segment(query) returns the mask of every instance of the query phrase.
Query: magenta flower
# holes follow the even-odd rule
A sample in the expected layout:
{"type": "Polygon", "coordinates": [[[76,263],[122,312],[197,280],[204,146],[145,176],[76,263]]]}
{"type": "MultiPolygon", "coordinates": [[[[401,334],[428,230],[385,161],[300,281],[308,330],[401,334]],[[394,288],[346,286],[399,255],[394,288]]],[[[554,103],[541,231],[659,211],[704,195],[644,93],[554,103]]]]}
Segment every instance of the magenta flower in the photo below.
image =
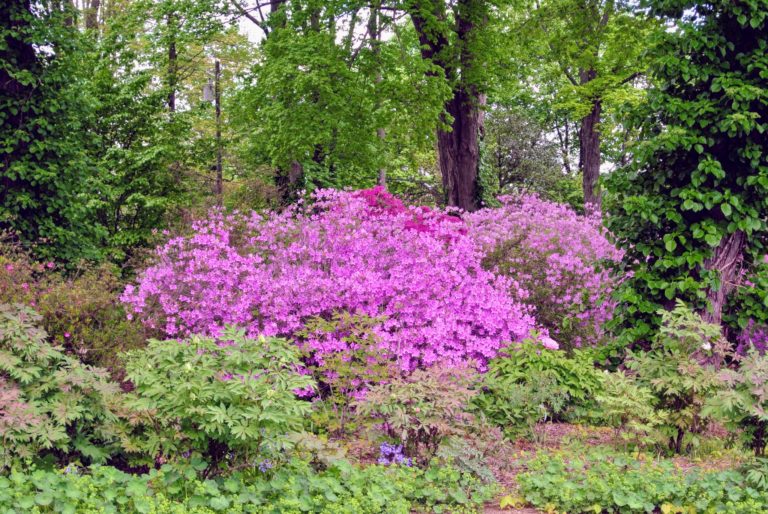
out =
{"type": "MultiPolygon", "coordinates": [[[[190,237],[175,237],[157,249],[157,263],[144,271],[135,287],[127,287],[122,296],[128,310],[149,327],[158,327],[174,338],[191,333],[218,335],[227,323],[245,326],[252,335],[293,337],[307,318],[346,311],[385,319],[376,328],[382,347],[393,353],[404,371],[446,360],[458,364],[471,361],[482,365],[507,343],[527,338],[537,325],[527,306],[517,299],[527,297],[521,285],[482,267],[483,250],[470,235],[466,224],[446,211],[408,207],[382,190],[352,193],[324,190],[314,193],[314,203],[294,206],[281,212],[226,215],[214,210],[207,219],[195,222],[190,237]]],[[[332,335],[320,334],[304,342],[321,360],[324,353],[344,350],[348,343],[332,335]]]]}

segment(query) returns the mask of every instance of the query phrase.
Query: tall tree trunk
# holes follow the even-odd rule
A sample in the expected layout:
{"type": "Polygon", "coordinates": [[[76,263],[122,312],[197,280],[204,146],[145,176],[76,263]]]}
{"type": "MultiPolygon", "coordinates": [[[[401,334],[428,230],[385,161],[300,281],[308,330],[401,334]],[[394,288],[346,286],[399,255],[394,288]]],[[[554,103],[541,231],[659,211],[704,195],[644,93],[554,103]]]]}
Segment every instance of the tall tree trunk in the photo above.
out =
{"type": "Polygon", "coordinates": [[[216,160],[215,194],[218,207],[223,206],[223,174],[222,151],[221,108],[221,64],[219,58],[214,61],[214,85],[215,118],[216,160]]]}
{"type": "Polygon", "coordinates": [[[85,19],[85,28],[89,30],[94,30],[98,29],[99,25],[98,18],[101,0],[90,0],[89,6],[86,10],[85,19]]]}
{"type": "Polygon", "coordinates": [[[437,136],[439,161],[446,204],[470,211],[478,210],[479,204],[478,178],[479,156],[479,138],[481,130],[481,119],[478,95],[460,89],[454,93],[454,97],[446,104],[446,111],[453,119],[450,130],[438,129],[437,136]]]}
{"type": "Polygon", "coordinates": [[[166,17],[166,25],[169,39],[168,50],[167,84],[168,90],[168,109],[170,113],[175,113],[176,109],[176,98],[178,78],[178,57],[176,43],[176,29],[177,31],[176,17],[174,13],[169,13],[166,17]]]}
{"type": "MultiPolygon", "coordinates": [[[[387,177],[386,170],[383,166],[379,168],[378,173],[377,184],[385,189],[387,188],[387,177]]],[[[377,137],[383,141],[386,137],[386,132],[384,128],[377,128],[377,137]]]]}
{"type": "MultiPolygon", "coordinates": [[[[479,147],[479,138],[482,132],[481,95],[476,85],[470,83],[467,78],[474,64],[475,56],[472,52],[470,42],[483,19],[478,13],[483,8],[483,0],[458,0],[455,16],[457,44],[459,48],[458,63],[452,61],[449,55],[450,38],[448,33],[434,29],[434,22],[427,19],[433,17],[442,22],[447,20],[444,2],[414,2],[409,13],[419,38],[422,57],[441,67],[447,80],[455,83],[453,97],[446,103],[445,113],[451,117],[450,130],[439,128],[437,134],[438,158],[446,204],[470,211],[478,210],[479,204],[478,174],[480,154],[479,147]]],[[[435,76],[435,72],[429,71],[430,75],[435,76]]],[[[447,124],[444,117],[443,125],[447,124]]]]}
{"type": "MultiPolygon", "coordinates": [[[[381,69],[380,57],[381,49],[381,33],[380,16],[381,0],[376,4],[372,5],[367,29],[370,36],[370,43],[372,52],[376,63],[377,69],[375,80],[376,85],[380,84],[383,80],[381,69]]],[[[386,168],[382,166],[378,171],[377,184],[386,189],[387,185],[386,178],[386,168]]],[[[377,129],[377,138],[383,142],[386,137],[386,131],[382,126],[377,129]]],[[[377,111],[381,106],[377,94],[376,107],[377,111]]]]}
{"type": "Polygon", "coordinates": [[[707,297],[708,309],[700,314],[705,321],[720,325],[722,321],[722,312],[728,296],[736,286],[740,272],[746,240],[745,234],[741,231],[737,231],[722,239],[712,256],[704,261],[703,269],[717,273],[720,284],[719,288],[711,288],[707,290],[707,297]]]}
{"type": "Polygon", "coordinates": [[[593,103],[591,112],[582,119],[579,135],[580,141],[580,166],[582,174],[582,179],[585,209],[588,211],[599,212],[601,208],[601,196],[599,184],[600,169],[601,163],[599,126],[601,114],[601,101],[597,100],[593,103]]]}
{"type": "MultiPolygon", "coordinates": [[[[581,120],[579,135],[580,148],[579,153],[579,164],[582,177],[585,210],[589,212],[599,212],[601,208],[601,198],[599,182],[601,160],[600,143],[600,127],[602,103],[601,99],[597,98],[592,101],[591,111],[581,120]]],[[[580,82],[582,86],[587,84],[596,78],[596,72],[593,68],[586,70],[580,70],[580,82]]]]}

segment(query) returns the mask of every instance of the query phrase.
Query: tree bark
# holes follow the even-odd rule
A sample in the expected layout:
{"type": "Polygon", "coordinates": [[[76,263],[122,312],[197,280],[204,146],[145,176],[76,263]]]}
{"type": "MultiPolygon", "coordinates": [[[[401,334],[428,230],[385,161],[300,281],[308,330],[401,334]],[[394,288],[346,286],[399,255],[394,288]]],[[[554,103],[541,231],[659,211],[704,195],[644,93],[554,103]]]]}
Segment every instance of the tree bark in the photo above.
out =
{"type": "Polygon", "coordinates": [[[704,261],[703,268],[717,274],[720,284],[719,288],[711,288],[707,290],[707,299],[708,307],[706,311],[701,313],[703,319],[708,322],[720,325],[722,321],[722,312],[728,296],[736,287],[743,259],[744,249],[746,245],[746,235],[741,231],[737,231],[723,238],[711,257],[704,261]]]}
{"type": "MultiPolygon", "coordinates": [[[[582,182],[584,198],[584,204],[586,212],[601,212],[601,195],[599,185],[600,168],[601,164],[600,139],[600,126],[602,104],[601,99],[597,98],[592,101],[591,111],[581,121],[579,136],[580,147],[579,154],[579,164],[582,175],[582,182]]],[[[584,86],[596,78],[596,70],[590,69],[580,71],[580,84],[584,86]]]]}
{"type": "MultiPolygon", "coordinates": [[[[370,38],[370,43],[372,52],[375,58],[377,69],[375,80],[376,87],[383,81],[383,76],[380,68],[381,36],[380,15],[381,2],[379,0],[378,4],[372,5],[367,28],[370,38]]],[[[382,166],[378,171],[377,184],[385,189],[387,188],[386,175],[386,168],[382,166]]],[[[380,141],[384,141],[386,137],[386,131],[382,126],[377,129],[377,137],[380,141]]],[[[377,111],[381,106],[377,95],[376,107],[377,111]]]]}
{"type": "Polygon", "coordinates": [[[99,28],[98,18],[101,0],[90,0],[89,6],[86,11],[85,20],[85,28],[89,30],[95,30],[99,28]]]}
{"type": "Polygon", "coordinates": [[[437,133],[438,155],[446,204],[468,211],[473,211],[479,208],[478,174],[479,158],[479,139],[482,123],[478,95],[460,89],[454,92],[454,97],[446,104],[446,111],[453,119],[450,130],[439,129],[437,133]]]}
{"type": "Polygon", "coordinates": [[[178,80],[178,57],[176,45],[176,33],[177,27],[175,13],[169,13],[166,18],[166,25],[169,37],[168,54],[167,84],[168,90],[168,109],[170,113],[175,113],[176,109],[176,92],[178,80]]]}
{"type": "Polygon", "coordinates": [[[215,192],[217,204],[220,208],[223,204],[223,174],[222,151],[221,109],[221,66],[220,61],[216,59],[214,65],[215,91],[214,89],[215,103],[215,119],[216,127],[215,131],[216,147],[216,165],[215,192]]]}
{"type": "MultiPolygon", "coordinates": [[[[476,22],[481,19],[476,11],[482,7],[482,0],[458,0],[455,16],[455,27],[459,52],[458,63],[450,59],[450,35],[433,28],[434,21],[428,22],[425,14],[445,24],[447,18],[444,3],[414,2],[409,13],[418,36],[422,57],[442,68],[445,78],[455,84],[452,98],[447,101],[441,127],[437,131],[438,160],[441,173],[445,203],[472,212],[480,207],[478,181],[479,156],[479,138],[482,132],[481,95],[478,86],[467,81],[467,73],[474,65],[475,56],[469,44],[474,32],[480,28],[476,22]]],[[[429,75],[436,76],[435,72],[430,70],[429,75]]]]}

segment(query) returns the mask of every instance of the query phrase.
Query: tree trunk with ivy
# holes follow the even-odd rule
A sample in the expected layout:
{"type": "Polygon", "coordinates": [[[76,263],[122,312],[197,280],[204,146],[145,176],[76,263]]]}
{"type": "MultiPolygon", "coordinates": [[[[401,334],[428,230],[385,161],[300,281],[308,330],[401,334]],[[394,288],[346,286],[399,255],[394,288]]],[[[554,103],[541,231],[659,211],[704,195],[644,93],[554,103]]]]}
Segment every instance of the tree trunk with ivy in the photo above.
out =
{"type": "Polygon", "coordinates": [[[703,267],[706,271],[716,274],[718,285],[707,288],[707,308],[702,314],[703,319],[708,322],[719,325],[722,321],[722,313],[729,295],[737,285],[744,256],[744,251],[746,243],[746,237],[743,231],[737,231],[723,238],[713,252],[712,256],[704,260],[703,267]]]}

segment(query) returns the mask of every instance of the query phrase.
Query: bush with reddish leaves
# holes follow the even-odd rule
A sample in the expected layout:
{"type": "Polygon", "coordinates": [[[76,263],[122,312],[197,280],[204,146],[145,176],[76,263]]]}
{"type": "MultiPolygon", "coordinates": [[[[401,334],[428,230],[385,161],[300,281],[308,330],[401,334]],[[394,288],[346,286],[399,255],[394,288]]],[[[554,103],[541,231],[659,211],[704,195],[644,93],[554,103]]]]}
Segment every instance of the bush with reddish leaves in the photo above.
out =
{"type": "Polygon", "coordinates": [[[58,345],[84,363],[108,368],[117,376],[121,375],[120,352],[141,347],[149,334],[140,323],[126,319],[126,312],[118,297],[125,286],[114,269],[108,265],[82,267],[63,274],[53,262],[36,262],[9,246],[0,246],[0,303],[21,304],[31,307],[42,316],[41,325],[49,335],[50,341],[58,345]]]}

